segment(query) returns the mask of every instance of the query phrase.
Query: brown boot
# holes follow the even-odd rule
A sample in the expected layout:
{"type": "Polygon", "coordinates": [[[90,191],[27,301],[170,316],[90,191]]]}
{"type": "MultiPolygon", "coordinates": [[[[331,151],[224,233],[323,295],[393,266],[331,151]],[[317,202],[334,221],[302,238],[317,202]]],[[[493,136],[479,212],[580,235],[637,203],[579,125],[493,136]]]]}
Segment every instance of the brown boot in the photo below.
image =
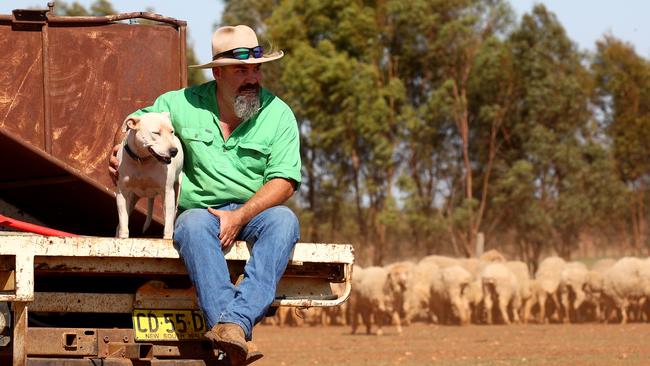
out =
{"type": "Polygon", "coordinates": [[[210,331],[206,332],[205,336],[212,341],[227,354],[231,362],[232,366],[237,366],[246,365],[248,350],[243,329],[238,324],[230,323],[219,323],[212,327],[210,331]]]}
{"type": "Polygon", "coordinates": [[[246,358],[245,365],[248,365],[262,358],[263,356],[262,352],[259,351],[256,345],[256,344],[251,341],[247,341],[246,343],[248,350],[247,356],[246,358]]]}

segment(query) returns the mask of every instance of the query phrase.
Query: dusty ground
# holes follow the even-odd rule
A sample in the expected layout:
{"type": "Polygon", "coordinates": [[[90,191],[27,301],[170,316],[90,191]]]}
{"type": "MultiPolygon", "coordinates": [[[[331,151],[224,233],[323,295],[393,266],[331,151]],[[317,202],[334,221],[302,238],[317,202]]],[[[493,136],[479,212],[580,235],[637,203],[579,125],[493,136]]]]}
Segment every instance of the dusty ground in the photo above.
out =
{"type": "Polygon", "coordinates": [[[351,335],[349,327],[338,326],[322,327],[281,327],[262,325],[255,328],[254,339],[266,356],[255,364],[256,366],[275,365],[364,365],[372,366],[389,365],[523,365],[650,365],[650,324],[606,325],[601,324],[484,326],[473,325],[464,327],[452,326],[436,326],[417,323],[405,328],[402,336],[398,335],[393,327],[386,328],[384,336],[351,335]]]}

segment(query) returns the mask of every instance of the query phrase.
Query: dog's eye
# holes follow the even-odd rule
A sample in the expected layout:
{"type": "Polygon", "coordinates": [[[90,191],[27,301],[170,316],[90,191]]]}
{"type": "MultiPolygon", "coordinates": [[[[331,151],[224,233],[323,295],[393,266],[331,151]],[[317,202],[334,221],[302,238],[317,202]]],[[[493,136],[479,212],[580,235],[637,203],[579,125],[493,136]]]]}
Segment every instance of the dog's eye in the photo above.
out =
{"type": "Polygon", "coordinates": [[[159,136],[160,134],[160,132],[155,131],[157,132],[152,132],[152,134],[159,136]]]}

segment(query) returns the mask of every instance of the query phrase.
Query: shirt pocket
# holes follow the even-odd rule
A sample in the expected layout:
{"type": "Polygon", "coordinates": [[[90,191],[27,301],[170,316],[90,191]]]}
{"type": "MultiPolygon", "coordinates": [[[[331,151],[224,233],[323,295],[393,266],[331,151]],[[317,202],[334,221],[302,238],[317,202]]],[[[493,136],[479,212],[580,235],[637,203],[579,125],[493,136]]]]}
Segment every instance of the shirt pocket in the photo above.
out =
{"type": "Polygon", "coordinates": [[[239,143],[237,147],[237,158],[240,165],[244,170],[251,171],[257,175],[263,176],[266,167],[269,155],[271,151],[270,147],[261,144],[251,143],[239,143]]]}
{"type": "Polygon", "coordinates": [[[211,145],[214,139],[214,134],[210,129],[204,128],[181,128],[180,135],[183,140],[189,143],[192,142],[201,142],[207,145],[211,145]]]}

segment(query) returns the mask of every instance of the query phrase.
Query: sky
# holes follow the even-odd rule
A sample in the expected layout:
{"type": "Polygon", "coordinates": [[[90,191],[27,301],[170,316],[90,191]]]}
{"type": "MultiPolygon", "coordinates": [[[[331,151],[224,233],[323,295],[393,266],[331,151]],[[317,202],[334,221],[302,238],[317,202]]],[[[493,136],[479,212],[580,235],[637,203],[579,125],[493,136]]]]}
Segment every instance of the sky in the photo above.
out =
{"type": "Polygon", "coordinates": [[[595,50],[595,42],[605,34],[610,34],[633,45],[640,56],[650,59],[650,23],[647,18],[650,13],[650,1],[643,0],[510,0],[519,20],[523,14],[530,11],[537,2],[545,5],[547,9],[555,13],[560,22],[564,27],[570,39],[577,43],[581,49],[591,51],[595,50]]]}
{"type": "MultiPolygon", "coordinates": [[[[644,0],[509,0],[519,19],[526,12],[530,11],[535,3],[543,3],[551,11],[555,13],[569,36],[581,49],[593,51],[595,47],[595,42],[606,33],[610,33],[616,37],[633,45],[639,55],[650,59],[650,23],[647,19],[650,12],[650,1],[644,0]]],[[[211,60],[211,36],[215,26],[220,20],[224,5],[220,0],[188,0],[184,1],[172,0],[110,0],[114,8],[120,12],[144,11],[151,6],[158,14],[186,21],[188,30],[188,42],[192,44],[200,63],[211,60]]],[[[12,9],[36,7],[47,8],[47,0],[1,0],[0,5],[0,14],[10,14],[12,9]]],[[[89,9],[94,0],[78,0],[85,7],[89,9]]],[[[74,0],[67,0],[68,5],[74,0]]]]}

